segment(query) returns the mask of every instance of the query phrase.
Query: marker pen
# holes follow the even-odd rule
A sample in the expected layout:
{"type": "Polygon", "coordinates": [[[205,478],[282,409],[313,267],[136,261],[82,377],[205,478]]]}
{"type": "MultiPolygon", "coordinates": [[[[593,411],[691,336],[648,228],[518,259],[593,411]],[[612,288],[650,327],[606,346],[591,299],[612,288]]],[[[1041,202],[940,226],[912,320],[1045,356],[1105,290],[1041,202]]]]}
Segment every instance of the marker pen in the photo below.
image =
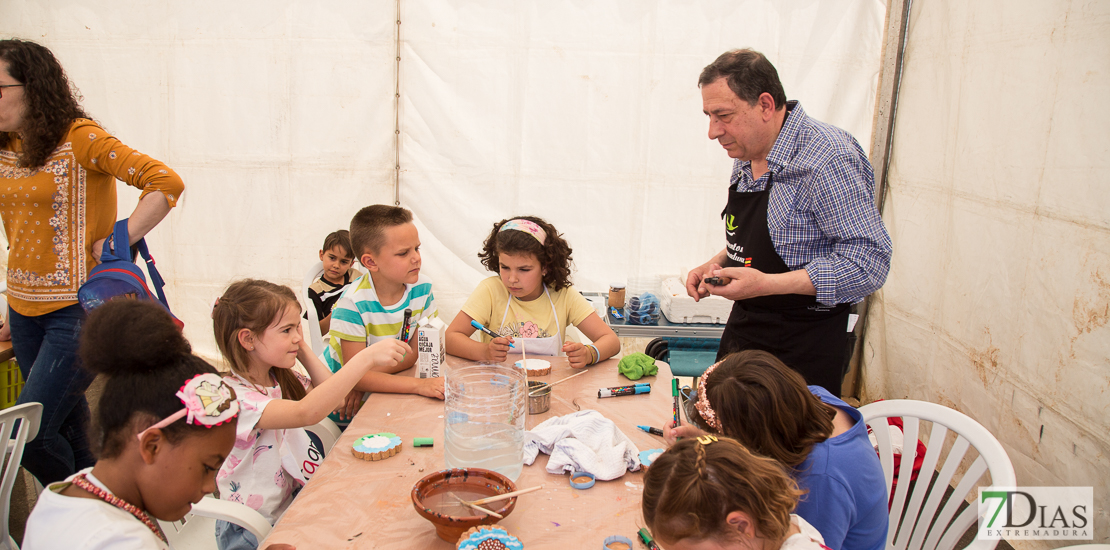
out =
{"type": "Polygon", "coordinates": [[[660,550],[659,546],[654,542],[654,540],[645,528],[641,528],[638,532],[638,536],[646,547],[650,550],[660,550]]]}
{"type": "Polygon", "coordinates": [[[412,310],[407,308],[404,312],[403,321],[400,336],[401,341],[408,342],[410,334],[409,333],[409,327],[412,314],[412,310]]]}
{"type": "MultiPolygon", "coordinates": [[[[471,320],[471,325],[475,328],[490,336],[492,338],[497,338],[502,337],[475,320],[471,320]]],[[[509,347],[515,349],[514,343],[509,343],[509,347]]]]}
{"type": "Polygon", "coordinates": [[[672,378],[672,392],[674,401],[673,410],[673,427],[678,427],[681,423],[680,415],[679,411],[680,407],[680,398],[678,382],[678,378],[672,378]]]}
{"type": "Polygon", "coordinates": [[[650,393],[651,389],[650,384],[635,384],[637,385],[620,386],[616,387],[604,388],[598,390],[598,398],[641,394],[650,393]]]}
{"type": "Polygon", "coordinates": [[[636,426],[642,430],[650,434],[661,436],[665,433],[659,428],[641,425],[636,426]]]}

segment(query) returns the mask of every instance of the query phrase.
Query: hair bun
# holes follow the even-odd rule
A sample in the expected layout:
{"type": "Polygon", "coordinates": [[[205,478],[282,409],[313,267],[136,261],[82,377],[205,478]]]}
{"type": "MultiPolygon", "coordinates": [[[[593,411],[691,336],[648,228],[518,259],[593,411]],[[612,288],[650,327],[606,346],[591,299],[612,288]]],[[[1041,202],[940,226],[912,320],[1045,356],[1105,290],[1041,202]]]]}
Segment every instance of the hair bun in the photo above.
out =
{"type": "Polygon", "coordinates": [[[173,322],[171,316],[159,305],[149,301],[129,300],[114,300],[99,307],[90,314],[82,330],[80,340],[80,355],[85,367],[92,372],[113,376],[119,374],[135,374],[153,371],[169,364],[177,357],[191,354],[191,346],[173,322]]]}

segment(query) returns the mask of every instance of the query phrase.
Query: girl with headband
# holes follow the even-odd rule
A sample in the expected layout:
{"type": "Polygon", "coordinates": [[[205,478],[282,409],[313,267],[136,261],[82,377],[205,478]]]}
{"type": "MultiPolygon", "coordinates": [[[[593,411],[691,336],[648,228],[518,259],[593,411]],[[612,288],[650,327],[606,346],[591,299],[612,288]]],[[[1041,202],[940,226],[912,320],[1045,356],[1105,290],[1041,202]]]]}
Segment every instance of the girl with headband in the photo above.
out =
{"type": "Polygon", "coordinates": [[[867,427],[858,411],[819,386],[806,386],[803,377],[766,351],[747,350],[732,354],[706,369],[701,378],[691,419],[701,430],[691,426],[665,429],[665,436],[672,444],[675,437],[694,437],[709,432],[733,438],[754,453],[774,459],[789,471],[805,494],[800,500],[795,512],[819,530],[828,546],[838,550],[883,550],[886,546],[888,523],[887,492],[884,475],[877,455],[868,438],[867,427]]]}
{"type": "Polygon", "coordinates": [[[585,299],[570,283],[572,249],[554,227],[538,217],[526,216],[497,222],[486,239],[479,257],[486,269],[499,275],[482,280],[446,331],[447,353],[477,361],[504,362],[509,353],[521,353],[522,348],[528,355],[551,356],[564,353],[573,368],[581,368],[609,358],[620,350],[619,339],[585,299]],[[566,341],[566,328],[574,325],[594,343],[587,345],[566,341]],[[474,331],[473,320],[497,333],[497,338],[482,333],[480,342],[469,338],[474,331]]]}
{"type": "Polygon", "coordinates": [[[91,312],[81,334],[80,355],[85,369],[107,377],[96,411],[93,447],[99,447],[96,465],[45,488],[28,520],[23,544],[25,548],[168,548],[166,538],[156,520],[178,521],[191,511],[191,505],[216,488],[216,475],[234,445],[239,404],[235,393],[208,363],[191,353],[191,348],[166,311],[153,301],[115,300],[91,312]]]}
{"type": "Polygon", "coordinates": [[[791,513],[803,493],[775,460],[754,455],[734,440],[709,435],[682,440],[658,457],[645,474],[642,501],[643,516],[656,541],[668,550],[704,549],[733,550],[828,550],[820,533],[804,519],[791,513]]]}

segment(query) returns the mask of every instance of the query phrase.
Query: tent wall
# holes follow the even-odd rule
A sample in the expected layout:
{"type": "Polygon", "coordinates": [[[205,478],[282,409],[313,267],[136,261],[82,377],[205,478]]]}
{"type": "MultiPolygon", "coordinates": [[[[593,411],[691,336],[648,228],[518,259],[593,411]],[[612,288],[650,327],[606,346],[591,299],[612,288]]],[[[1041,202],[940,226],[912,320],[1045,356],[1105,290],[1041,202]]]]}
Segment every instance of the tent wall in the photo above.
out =
{"type": "MultiPolygon", "coordinates": [[[[865,398],[911,398],[932,401],[960,410],[982,423],[1001,440],[1014,463],[1019,484],[1030,486],[1094,486],[1096,543],[1110,541],[1110,327],[1110,192],[1104,180],[1110,165],[1110,112],[1105,101],[1110,94],[1110,5],[1105,2],[962,2],[928,0],[913,2],[898,110],[885,215],[895,246],[891,275],[872,306],[865,360],[865,398]]],[[[1064,542],[1041,543],[1011,541],[1025,547],[1059,546],[1064,542]]]]}
{"type": "MultiPolygon", "coordinates": [[[[360,206],[394,201],[394,168],[399,155],[401,203],[415,212],[423,243],[425,273],[433,279],[441,310],[450,320],[482,276],[475,254],[494,221],[527,212],[546,217],[565,233],[575,251],[577,286],[594,290],[633,276],[675,275],[704,261],[723,246],[719,218],[732,161],[708,138],[696,80],[701,69],[726,49],[749,46],[765,52],[777,66],[789,97],[801,99],[810,115],[850,130],[862,144],[869,143],[885,8],[878,0],[697,2],[622,0],[602,2],[515,2],[483,0],[159,2],[127,1],[109,6],[87,1],[7,0],[0,4],[0,35],[33,38],[52,48],[84,95],[87,109],[126,143],[170,164],[188,185],[181,204],[151,235],[151,244],[189,338],[203,355],[215,356],[209,313],[214,298],[235,277],[262,277],[298,288],[326,233],[345,226],[360,206]],[[394,67],[400,29],[400,72],[394,67]],[[393,108],[398,83],[400,112],[393,108]]],[[[131,211],[138,193],[121,192],[120,216],[131,211]]]]}

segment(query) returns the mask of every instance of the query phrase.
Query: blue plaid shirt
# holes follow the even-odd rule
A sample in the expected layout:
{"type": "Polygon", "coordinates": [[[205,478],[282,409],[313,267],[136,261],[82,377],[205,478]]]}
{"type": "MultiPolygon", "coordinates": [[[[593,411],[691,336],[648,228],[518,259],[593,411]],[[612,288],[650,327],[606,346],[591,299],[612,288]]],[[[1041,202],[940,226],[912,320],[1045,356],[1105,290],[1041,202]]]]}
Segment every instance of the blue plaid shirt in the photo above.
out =
{"type": "MultiPolygon", "coordinates": [[[[892,251],[892,243],[874,202],[874,177],[872,168],[863,150],[853,137],[842,129],[808,118],[798,101],[787,101],[789,114],[767,158],[769,173],[773,174],[773,185],[768,201],[768,228],[774,248],[791,271],[804,267],[816,289],[816,301],[826,305],[858,302],[881,287],[889,271],[892,251]]],[[[761,191],[767,187],[767,174],[753,180],[750,161],[736,160],[730,183],[739,191],[761,191]]]]}

